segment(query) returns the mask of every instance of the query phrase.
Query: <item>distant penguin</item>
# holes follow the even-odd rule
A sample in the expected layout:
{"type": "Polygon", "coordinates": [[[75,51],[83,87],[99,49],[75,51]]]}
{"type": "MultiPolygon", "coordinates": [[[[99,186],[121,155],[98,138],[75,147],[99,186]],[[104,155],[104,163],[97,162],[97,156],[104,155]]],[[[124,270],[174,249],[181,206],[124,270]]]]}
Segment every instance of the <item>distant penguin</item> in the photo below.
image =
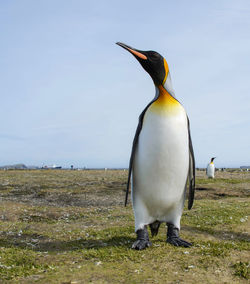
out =
{"type": "Polygon", "coordinates": [[[208,178],[212,178],[213,179],[215,175],[215,167],[214,162],[213,162],[216,157],[213,157],[208,165],[207,164],[206,174],[208,178]]]}
{"type": "Polygon", "coordinates": [[[138,239],[133,243],[132,248],[139,250],[143,249],[151,245],[146,225],[150,226],[152,236],[157,235],[159,227],[162,222],[166,223],[168,227],[167,234],[167,242],[173,245],[187,247],[192,244],[179,238],[180,222],[183,209],[186,192],[187,182],[189,178],[189,195],[188,210],[192,207],[194,198],[195,182],[195,163],[188,118],[184,108],[176,98],[172,86],[171,79],[167,62],[160,54],[154,51],[143,51],[135,49],[125,44],[118,42],[117,44],[131,53],[139,62],[145,70],[152,77],[155,86],[156,92],[154,99],[146,106],[139,117],[139,121],[133,143],[129,166],[129,170],[125,205],[126,207],[128,197],[130,180],[132,175],[132,200],[135,219],[135,231],[138,239]]]}

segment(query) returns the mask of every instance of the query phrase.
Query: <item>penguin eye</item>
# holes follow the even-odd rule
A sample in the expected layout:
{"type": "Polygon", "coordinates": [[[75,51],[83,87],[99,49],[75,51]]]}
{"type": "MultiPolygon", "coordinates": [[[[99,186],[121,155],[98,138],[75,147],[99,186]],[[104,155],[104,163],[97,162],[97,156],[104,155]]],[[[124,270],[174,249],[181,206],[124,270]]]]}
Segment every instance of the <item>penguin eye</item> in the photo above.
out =
{"type": "Polygon", "coordinates": [[[157,61],[162,57],[157,53],[152,51],[151,53],[150,51],[150,59],[153,61],[157,61]]]}

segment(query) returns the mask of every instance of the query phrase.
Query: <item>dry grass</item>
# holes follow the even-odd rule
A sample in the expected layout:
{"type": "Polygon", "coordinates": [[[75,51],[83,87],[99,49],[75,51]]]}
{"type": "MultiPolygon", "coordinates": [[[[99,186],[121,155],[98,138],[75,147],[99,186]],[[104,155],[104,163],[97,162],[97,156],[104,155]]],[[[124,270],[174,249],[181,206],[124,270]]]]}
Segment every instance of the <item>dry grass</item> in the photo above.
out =
{"type": "Polygon", "coordinates": [[[193,242],[194,246],[189,249],[172,247],[165,242],[166,231],[163,225],[158,236],[152,240],[154,246],[140,253],[129,248],[135,239],[132,208],[123,206],[127,171],[84,171],[42,170],[24,171],[0,171],[0,221],[0,279],[5,283],[127,283],[248,283],[249,275],[249,207],[250,173],[234,172],[217,172],[215,181],[206,179],[204,172],[198,171],[196,199],[193,210],[183,212],[181,236],[193,242]]]}

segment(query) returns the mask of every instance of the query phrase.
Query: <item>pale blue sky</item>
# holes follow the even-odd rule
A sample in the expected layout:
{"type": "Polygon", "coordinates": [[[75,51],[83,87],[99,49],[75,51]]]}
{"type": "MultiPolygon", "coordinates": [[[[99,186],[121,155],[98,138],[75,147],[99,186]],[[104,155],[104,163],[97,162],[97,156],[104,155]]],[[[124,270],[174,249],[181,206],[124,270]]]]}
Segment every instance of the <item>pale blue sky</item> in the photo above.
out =
{"type": "Polygon", "coordinates": [[[154,96],[154,86],[149,76],[131,55],[114,43],[120,41],[142,50],[155,50],[162,54],[168,61],[176,96],[186,109],[189,116],[197,166],[204,167],[212,156],[217,156],[216,165],[230,167],[250,164],[250,35],[250,2],[246,0],[204,1],[185,0],[173,1],[106,1],[22,0],[22,1],[0,1],[0,76],[1,120],[0,131],[1,165],[23,162],[28,165],[56,164],[66,166],[73,164],[77,167],[127,167],[133,138],[139,115],[145,106],[154,96]]]}

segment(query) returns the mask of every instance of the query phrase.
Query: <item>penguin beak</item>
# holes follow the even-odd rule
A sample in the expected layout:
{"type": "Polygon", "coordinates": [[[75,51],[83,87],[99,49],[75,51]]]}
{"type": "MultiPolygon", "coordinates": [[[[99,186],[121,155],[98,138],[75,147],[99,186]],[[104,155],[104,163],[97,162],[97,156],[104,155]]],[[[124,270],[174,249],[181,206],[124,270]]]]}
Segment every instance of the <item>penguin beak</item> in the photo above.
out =
{"type": "Polygon", "coordinates": [[[144,53],[144,51],[141,51],[133,48],[123,43],[119,42],[115,43],[128,51],[138,59],[140,59],[147,60],[147,56],[144,53]]]}
{"type": "Polygon", "coordinates": [[[120,46],[126,50],[134,56],[141,65],[146,72],[150,75],[153,80],[155,85],[158,86],[162,84],[166,75],[166,72],[164,64],[164,59],[161,55],[154,51],[142,51],[131,47],[123,43],[119,42],[115,43],[120,46]]]}

